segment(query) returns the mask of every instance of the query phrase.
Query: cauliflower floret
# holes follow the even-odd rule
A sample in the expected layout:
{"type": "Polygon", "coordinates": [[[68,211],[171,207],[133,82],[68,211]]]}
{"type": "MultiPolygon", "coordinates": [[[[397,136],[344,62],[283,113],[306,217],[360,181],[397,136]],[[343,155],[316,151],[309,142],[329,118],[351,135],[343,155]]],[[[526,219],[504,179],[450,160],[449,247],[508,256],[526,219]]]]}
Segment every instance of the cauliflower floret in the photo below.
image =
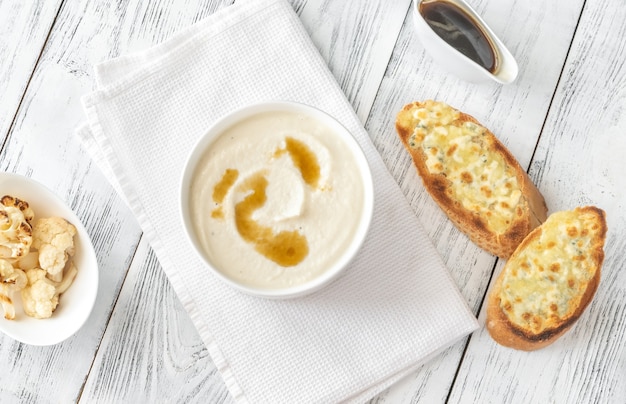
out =
{"type": "Polygon", "coordinates": [[[28,253],[32,243],[32,228],[30,222],[34,217],[33,211],[29,206],[27,202],[5,194],[0,200],[0,258],[18,258],[28,253]]]}
{"type": "Polygon", "coordinates": [[[64,219],[59,217],[52,217],[38,219],[33,228],[32,237],[32,247],[38,250],[39,254],[39,263],[41,268],[47,271],[53,281],[60,281],[63,276],[63,270],[67,262],[68,258],[74,254],[74,237],[77,232],[75,226],[64,219]]]}
{"type": "Polygon", "coordinates": [[[23,307],[26,314],[35,318],[42,319],[51,317],[59,302],[59,295],[53,282],[46,278],[46,271],[42,269],[37,268],[26,271],[26,275],[28,279],[28,284],[21,292],[23,307]]]}
{"type": "Polygon", "coordinates": [[[19,290],[25,287],[27,283],[27,275],[21,270],[13,267],[9,261],[0,258],[0,303],[4,311],[4,317],[12,321],[15,317],[15,309],[13,304],[12,295],[14,291],[19,290]]]}
{"type": "Polygon", "coordinates": [[[8,195],[6,195],[0,198],[0,202],[3,206],[8,207],[15,207],[19,209],[23,214],[28,223],[30,224],[34,218],[34,212],[30,206],[28,202],[15,197],[8,195]]]}

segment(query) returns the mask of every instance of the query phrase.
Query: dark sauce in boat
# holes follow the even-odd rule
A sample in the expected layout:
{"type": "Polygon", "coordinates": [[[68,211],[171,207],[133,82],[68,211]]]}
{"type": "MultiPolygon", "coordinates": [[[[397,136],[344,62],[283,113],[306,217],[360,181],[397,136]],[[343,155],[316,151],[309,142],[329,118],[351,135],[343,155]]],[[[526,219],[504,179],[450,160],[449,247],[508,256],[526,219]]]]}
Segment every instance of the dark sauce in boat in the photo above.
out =
{"type": "Polygon", "coordinates": [[[447,1],[420,2],[419,9],[420,13],[428,24],[435,32],[439,36],[445,41],[466,56],[492,73],[496,71],[496,56],[490,41],[474,19],[463,10],[457,6],[447,1]]]}

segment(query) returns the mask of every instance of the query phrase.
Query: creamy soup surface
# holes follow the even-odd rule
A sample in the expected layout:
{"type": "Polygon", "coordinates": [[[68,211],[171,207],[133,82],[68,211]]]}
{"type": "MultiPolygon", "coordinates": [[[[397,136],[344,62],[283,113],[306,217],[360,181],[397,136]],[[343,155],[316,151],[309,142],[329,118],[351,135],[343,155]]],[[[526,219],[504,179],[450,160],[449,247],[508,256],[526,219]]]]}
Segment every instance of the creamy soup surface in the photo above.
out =
{"type": "Polygon", "coordinates": [[[322,123],[304,114],[280,111],[257,114],[225,130],[205,151],[194,174],[191,185],[190,211],[198,238],[213,265],[229,278],[253,287],[268,288],[284,288],[299,285],[317,277],[338,260],[351,241],[358,227],[363,209],[364,188],[358,166],[349,148],[340,137],[322,123]]]}

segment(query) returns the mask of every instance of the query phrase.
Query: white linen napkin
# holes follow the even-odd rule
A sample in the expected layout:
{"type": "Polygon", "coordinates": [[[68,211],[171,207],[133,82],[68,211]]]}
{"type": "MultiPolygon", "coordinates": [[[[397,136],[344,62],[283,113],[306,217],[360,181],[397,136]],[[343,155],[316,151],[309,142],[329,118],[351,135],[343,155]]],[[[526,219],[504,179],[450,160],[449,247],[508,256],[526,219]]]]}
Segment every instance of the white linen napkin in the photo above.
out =
{"type": "Polygon", "coordinates": [[[199,332],[233,396],[238,402],[287,403],[361,401],[372,397],[446,347],[475,330],[478,325],[430,241],[380,157],[359,120],[289,4],[283,0],[241,1],[220,11],[145,52],[114,59],[96,66],[97,90],[82,99],[89,123],[77,131],[79,138],[132,209],[172,285],[199,332]],[[220,116],[248,104],[269,100],[289,100],[305,103],[324,110],[344,124],[360,143],[372,168],[375,186],[375,209],[371,230],[360,252],[345,275],[325,289],[307,297],[288,300],[268,300],[244,295],[222,284],[205,269],[186,241],[178,211],[178,188],[185,160],[198,137],[220,116]]]}

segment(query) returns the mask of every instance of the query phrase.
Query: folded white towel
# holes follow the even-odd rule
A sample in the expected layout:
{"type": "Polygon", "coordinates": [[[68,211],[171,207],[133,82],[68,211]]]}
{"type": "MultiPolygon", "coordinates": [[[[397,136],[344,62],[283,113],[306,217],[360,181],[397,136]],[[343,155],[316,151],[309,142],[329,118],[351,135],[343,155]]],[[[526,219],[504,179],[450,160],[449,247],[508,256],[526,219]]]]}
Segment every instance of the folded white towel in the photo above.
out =
{"type": "Polygon", "coordinates": [[[98,90],[83,99],[89,124],[77,132],[86,147],[134,212],[170,281],[192,319],[233,396],[240,402],[277,403],[333,402],[368,399],[423,363],[426,359],[473,331],[478,325],[440,259],[338,85],[289,4],[282,0],[262,0],[235,4],[190,27],[168,41],[144,52],[108,61],[96,67],[98,90]],[[178,188],[185,160],[198,137],[219,117],[246,104],[269,100],[290,100],[309,104],[328,112],[347,127],[362,146],[373,171],[375,187],[375,209],[371,230],[361,251],[344,276],[325,289],[308,297],[281,301],[266,300],[243,295],[222,284],[207,271],[187,243],[177,209],[178,188]]]}

